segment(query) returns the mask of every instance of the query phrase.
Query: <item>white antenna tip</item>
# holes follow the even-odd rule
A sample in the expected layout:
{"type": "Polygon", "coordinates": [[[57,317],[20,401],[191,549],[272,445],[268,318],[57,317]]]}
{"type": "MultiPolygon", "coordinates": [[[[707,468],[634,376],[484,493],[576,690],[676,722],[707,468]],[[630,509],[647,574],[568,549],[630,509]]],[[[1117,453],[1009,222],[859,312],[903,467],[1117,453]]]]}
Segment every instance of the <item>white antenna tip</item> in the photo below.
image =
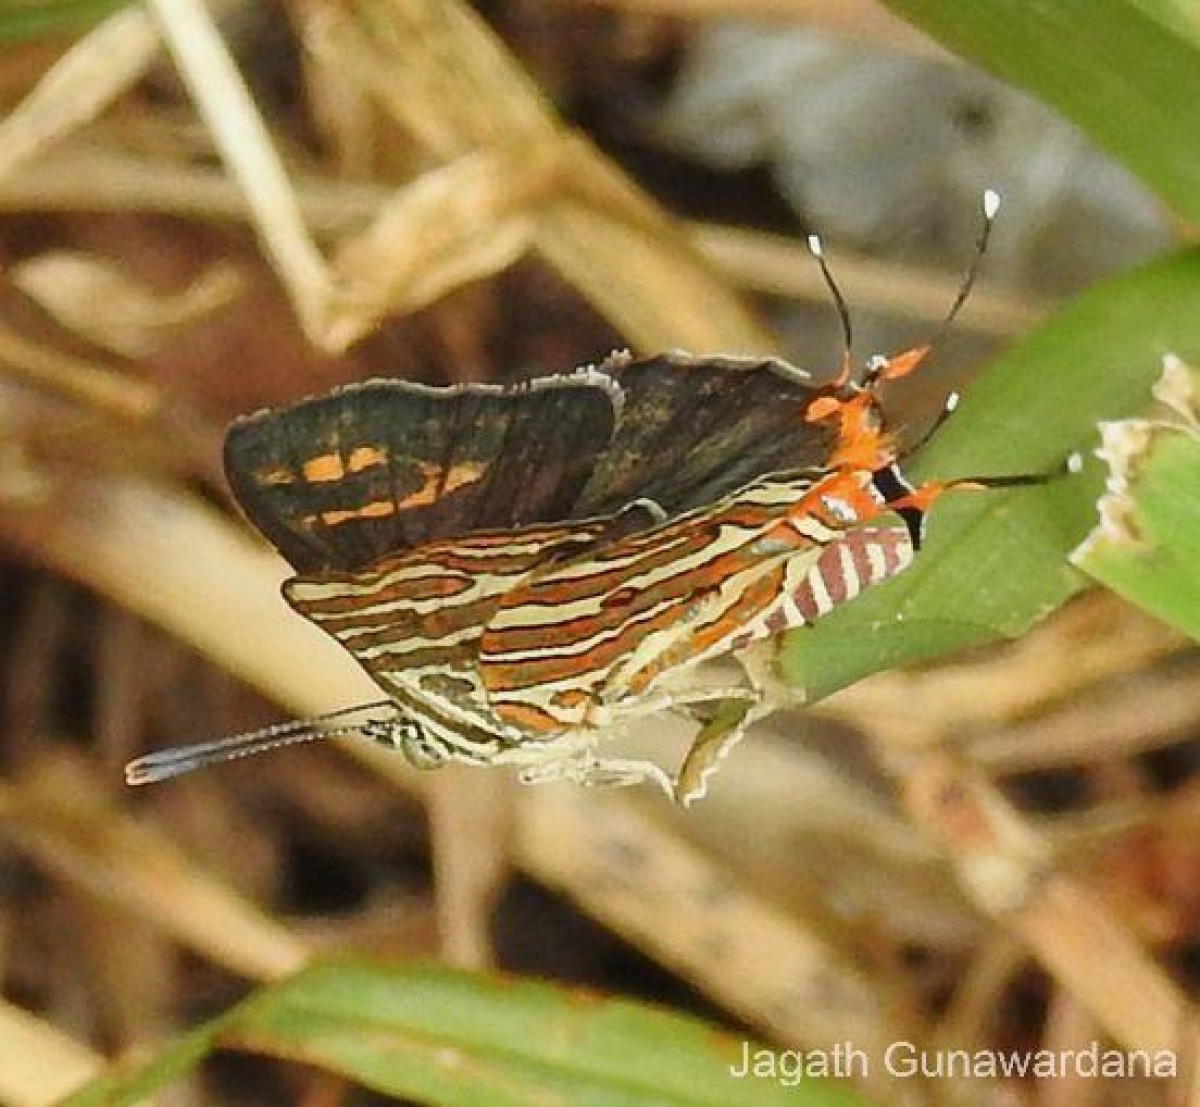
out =
{"type": "Polygon", "coordinates": [[[961,397],[959,392],[955,391],[951,391],[947,396],[945,402],[944,409],[948,415],[956,411],[959,405],[961,397]]]}
{"type": "Polygon", "coordinates": [[[999,193],[992,189],[986,189],[983,194],[983,209],[985,217],[989,220],[994,218],[999,209],[1001,200],[999,193]]]}
{"type": "Polygon", "coordinates": [[[819,236],[815,234],[808,235],[808,246],[810,251],[815,257],[820,258],[823,256],[823,248],[821,240],[819,236]]]}
{"type": "Polygon", "coordinates": [[[1077,474],[1083,470],[1083,457],[1080,452],[1076,451],[1069,455],[1066,461],[1066,467],[1068,472],[1072,474],[1077,474]]]}

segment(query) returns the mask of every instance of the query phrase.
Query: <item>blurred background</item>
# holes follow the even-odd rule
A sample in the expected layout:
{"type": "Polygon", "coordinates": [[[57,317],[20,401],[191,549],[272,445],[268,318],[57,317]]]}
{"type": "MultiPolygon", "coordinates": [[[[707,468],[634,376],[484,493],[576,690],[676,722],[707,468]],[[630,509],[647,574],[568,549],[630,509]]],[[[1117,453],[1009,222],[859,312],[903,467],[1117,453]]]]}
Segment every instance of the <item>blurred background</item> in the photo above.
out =
{"type": "MultiPolygon", "coordinates": [[[[1183,636],[1103,590],[1081,594],[1018,641],[875,677],[801,713],[781,712],[736,750],[705,803],[683,814],[653,795],[520,789],[504,770],[415,774],[396,757],[353,746],[298,749],[132,793],[121,766],[139,753],[374,698],[366,678],[277,598],[285,568],[236,515],[219,468],[222,429],[233,416],[376,375],[440,383],[515,379],[596,361],[615,348],[781,353],[823,378],[839,363],[841,330],[804,238],[818,231],[851,304],[859,353],[896,351],[937,331],[973,252],[984,187],[1005,199],[978,288],[927,371],[890,396],[900,426],[925,427],[946,394],[1078,293],[1184,241],[1183,219],[1051,107],[978,70],[869,0],[500,0],[492,2],[165,0],[150,6],[20,3],[0,18],[0,892],[0,1053],[12,1058],[0,1104],[50,1103],[116,1058],[183,1031],[323,952],[352,950],[505,970],[657,1001],[791,1049],[899,1039],[972,1048],[1157,1047],[1184,1024],[1200,971],[1200,845],[1196,772],[1200,669],[1183,636]]],[[[1166,1104],[1185,1094],[1169,1081],[929,1081],[900,1088],[884,1079],[863,1089],[879,1103],[1166,1104]]],[[[379,1097],[303,1067],[223,1055],[169,1099],[193,1104],[368,1103],[379,1097]]],[[[656,750],[680,738],[653,720],[630,741],[656,750]]]]}

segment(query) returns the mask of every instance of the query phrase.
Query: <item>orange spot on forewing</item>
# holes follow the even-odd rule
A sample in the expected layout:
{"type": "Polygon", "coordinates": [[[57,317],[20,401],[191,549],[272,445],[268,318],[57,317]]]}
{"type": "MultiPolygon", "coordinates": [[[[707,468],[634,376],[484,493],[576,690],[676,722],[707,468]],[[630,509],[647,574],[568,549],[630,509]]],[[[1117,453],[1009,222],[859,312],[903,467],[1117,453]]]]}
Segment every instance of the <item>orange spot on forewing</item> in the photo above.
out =
{"type": "Polygon", "coordinates": [[[388,457],[387,453],[377,448],[363,445],[353,449],[347,458],[345,468],[347,473],[357,473],[369,468],[385,464],[388,457]]]}
{"type": "Polygon", "coordinates": [[[386,517],[395,513],[396,505],[391,501],[381,499],[353,509],[331,510],[320,513],[319,518],[323,524],[333,526],[355,520],[386,517]]]}
{"type": "Polygon", "coordinates": [[[398,502],[397,506],[401,509],[406,509],[433,504],[441,497],[461,487],[478,481],[487,470],[487,465],[477,462],[464,462],[457,464],[446,470],[435,464],[423,462],[418,464],[424,481],[421,486],[398,502]]]}
{"type": "Polygon", "coordinates": [[[331,453],[310,458],[304,462],[301,468],[302,475],[307,481],[315,483],[338,481],[345,476],[345,470],[341,457],[337,454],[331,453]]]}

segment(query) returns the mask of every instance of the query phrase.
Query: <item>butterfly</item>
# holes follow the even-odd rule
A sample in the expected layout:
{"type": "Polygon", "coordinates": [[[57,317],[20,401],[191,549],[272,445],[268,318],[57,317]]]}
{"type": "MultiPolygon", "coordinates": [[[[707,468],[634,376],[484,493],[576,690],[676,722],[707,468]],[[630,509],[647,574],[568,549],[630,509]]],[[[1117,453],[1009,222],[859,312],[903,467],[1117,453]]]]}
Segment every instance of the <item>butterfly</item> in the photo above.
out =
{"type": "MultiPolygon", "coordinates": [[[[838,378],[820,387],[790,363],[770,358],[700,357],[677,351],[639,359],[620,352],[595,366],[509,385],[473,384],[440,388],[393,380],[370,381],[235,421],[227,435],[224,466],[243,512],[297,571],[282,587],[285,601],[347,648],[387,696],[379,703],[210,743],[150,754],[130,764],[126,778],[138,784],[279,745],[357,731],[399,750],[416,766],[430,768],[450,762],[517,765],[525,782],[568,780],[587,785],[653,782],[684,804],[704,794],[708,778],[765,704],[762,690],[751,676],[726,688],[694,679],[703,662],[733,654],[769,635],[804,625],[911,563],[931,504],[949,487],[1027,484],[1041,477],[992,478],[914,485],[907,480],[880,401],[879,386],[916,370],[932,343],[853,369],[845,303],[815,242],[814,250],[844,321],[846,356],[838,378]],[[683,713],[698,722],[692,746],[675,775],[651,761],[603,757],[596,748],[606,730],[663,709],[683,713]]],[[[996,207],[989,193],[977,258],[981,258],[996,207]]],[[[975,277],[972,265],[946,322],[953,320],[975,277]]]]}

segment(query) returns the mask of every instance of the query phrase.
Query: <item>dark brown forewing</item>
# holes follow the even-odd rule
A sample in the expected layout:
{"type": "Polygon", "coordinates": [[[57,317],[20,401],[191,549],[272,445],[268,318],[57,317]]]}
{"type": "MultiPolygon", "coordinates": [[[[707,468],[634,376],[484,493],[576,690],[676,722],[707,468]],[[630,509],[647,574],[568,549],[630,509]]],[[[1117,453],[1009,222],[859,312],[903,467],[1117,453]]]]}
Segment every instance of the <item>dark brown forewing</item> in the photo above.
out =
{"type": "Polygon", "coordinates": [[[234,422],[225,443],[227,477],[244,512],[298,571],[359,568],[379,558],[445,536],[567,518],[614,431],[620,395],[608,377],[593,373],[580,373],[505,387],[474,385],[440,389],[387,379],[352,385],[284,409],[262,412],[234,422]]]}
{"type": "Polygon", "coordinates": [[[818,392],[801,371],[775,360],[690,356],[677,352],[639,360],[615,358],[599,368],[613,377],[625,394],[621,418],[612,442],[601,455],[575,509],[575,517],[610,513],[640,497],[656,501],[669,515],[706,505],[768,473],[821,467],[828,459],[835,437],[827,427],[804,422],[804,410],[818,392]]]}

